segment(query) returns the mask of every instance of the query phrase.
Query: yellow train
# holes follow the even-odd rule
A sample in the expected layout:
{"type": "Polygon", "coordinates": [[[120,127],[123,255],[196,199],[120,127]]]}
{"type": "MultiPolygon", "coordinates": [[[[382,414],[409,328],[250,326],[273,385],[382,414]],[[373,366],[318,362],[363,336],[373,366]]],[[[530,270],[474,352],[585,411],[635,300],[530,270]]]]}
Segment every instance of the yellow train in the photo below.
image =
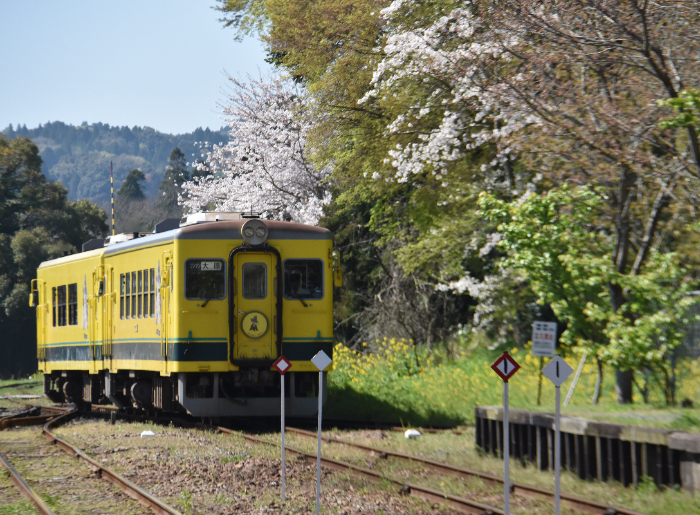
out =
{"type": "MultiPolygon", "coordinates": [[[[312,416],[317,412],[318,372],[310,360],[320,349],[333,356],[333,287],[342,282],[337,253],[332,249],[332,234],[327,229],[294,223],[264,220],[235,213],[199,213],[187,216],[169,230],[166,224],[159,224],[153,233],[122,234],[84,244],[83,252],[41,263],[33,283],[30,304],[36,307],[38,358],[46,396],[57,402],[112,403],[121,408],[187,413],[200,417],[268,416],[280,413],[280,375],[270,366],[282,354],[293,364],[285,376],[286,412],[291,416],[312,416]]],[[[320,389],[325,398],[325,383],[320,389]]]]}

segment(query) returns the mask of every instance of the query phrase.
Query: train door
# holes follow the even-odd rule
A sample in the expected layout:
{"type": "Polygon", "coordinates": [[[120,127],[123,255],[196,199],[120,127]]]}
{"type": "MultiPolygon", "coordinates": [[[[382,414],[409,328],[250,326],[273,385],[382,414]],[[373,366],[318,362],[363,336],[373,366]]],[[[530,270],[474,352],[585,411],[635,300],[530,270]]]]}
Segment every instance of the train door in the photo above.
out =
{"type": "Polygon", "coordinates": [[[269,253],[244,252],[234,255],[233,266],[233,289],[234,303],[232,316],[234,325],[232,358],[237,364],[246,360],[268,360],[277,358],[276,335],[276,316],[277,284],[276,259],[269,253]]]}
{"type": "Polygon", "coordinates": [[[159,294],[156,301],[156,323],[159,328],[161,341],[161,356],[163,360],[162,373],[169,373],[169,360],[172,356],[169,341],[172,328],[172,319],[171,308],[173,288],[173,270],[172,255],[171,251],[167,251],[162,254],[156,274],[156,282],[160,285],[159,290],[159,294]]]}
{"type": "Polygon", "coordinates": [[[101,264],[100,266],[95,267],[92,277],[92,283],[89,287],[88,302],[88,329],[89,350],[90,364],[89,368],[92,372],[102,369],[103,323],[102,295],[104,292],[104,268],[101,264]]]}
{"type": "Polygon", "coordinates": [[[116,302],[116,294],[114,280],[114,271],[112,266],[105,266],[105,271],[103,292],[104,320],[103,327],[102,350],[103,365],[111,369],[111,363],[113,332],[115,331],[114,324],[114,313],[116,302]]]}
{"type": "Polygon", "coordinates": [[[45,288],[45,282],[38,279],[33,279],[31,283],[32,288],[30,306],[36,306],[37,340],[37,358],[40,362],[46,360],[46,330],[48,306],[46,303],[45,288]]]}

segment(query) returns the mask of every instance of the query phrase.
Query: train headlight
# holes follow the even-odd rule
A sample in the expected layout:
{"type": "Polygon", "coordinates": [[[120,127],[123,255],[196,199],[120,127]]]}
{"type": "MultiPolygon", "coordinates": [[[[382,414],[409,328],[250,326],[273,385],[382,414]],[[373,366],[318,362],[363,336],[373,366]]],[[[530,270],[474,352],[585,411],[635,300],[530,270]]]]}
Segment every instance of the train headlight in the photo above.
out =
{"type": "Polygon", "coordinates": [[[256,219],[251,219],[244,224],[241,230],[243,238],[249,245],[259,245],[266,241],[268,234],[268,229],[266,225],[262,220],[256,219]]]}

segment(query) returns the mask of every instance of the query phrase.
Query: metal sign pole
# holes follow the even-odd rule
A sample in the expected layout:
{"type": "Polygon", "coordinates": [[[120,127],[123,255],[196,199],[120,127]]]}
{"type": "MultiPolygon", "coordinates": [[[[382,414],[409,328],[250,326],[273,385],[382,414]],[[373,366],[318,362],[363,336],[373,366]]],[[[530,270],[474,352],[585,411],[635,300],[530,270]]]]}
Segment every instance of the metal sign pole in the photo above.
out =
{"type": "Polygon", "coordinates": [[[555,515],[560,515],[560,469],[561,465],[560,450],[560,403],[561,405],[560,387],[556,385],[555,392],[555,401],[556,405],[555,410],[555,447],[554,451],[555,455],[554,457],[555,463],[555,515]]]}
{"type": "Polygon", "coordinates": [[[285,380],[284,375],[280,375],[281,383],[281,493],[282,503],[286,502],[285,494],[286,472],[285,443],[285,380]]]}
{"type": "Polygon", "coordinates": [[[320,515],[320,494],[321,472],[321,440],[322,424],[323,386],[323,371],[332,363],[332,359],[321,349],[311,360],[319,371],[318,396],[318,438],[317,461],[317,478],[316,501],[316,514],[320,515]]]}
{"type": "Polygon", "coordinates": [[[322,400],[323,378],[323,372],[322,369],[319,373],[318,403],[318,437],[317,460],[317,476],[316,499],[316,515],[319,515],[320,511],[320,499],[321,477],[321,443],[322,421],[322,400]]]}
{"type": "Polygon", "coordinates": [[[504,514],[509,515],[510,511],[510,488],[509,471],[510,449],[509,412],[509,379],[519,370],[520,366],[506,351],[490,366],[500,377],[503,381],[503,435],[504,469],[504,514]]]}
{"type": "Polygon", "coordinates": [[[509,471],[509,459],[510,455],[509,434],[509,385],[508,381],[504,381],[504,390],[503,397],[504,415],[503,419],[504,429],[503,433],[504,441],[503,445],[504,453],[504,511],[505,515],[509,515],[509,496],[510,492],[509,471]]]}
{"type": "Polygon", "coordinates": [[[561,407],[561,386],[574,371],[558,354],[553,359],[541,372],[555,385],[555,438],[554,447],[555,491],[555,514],[560,515],[560,488],[561,454],[560,416],[561,407]]]}
{"type": "Polygon", "coordinates": [[[292,365],[284,356],[280,356],[273,364],[273,366],[280,374],[281,398],[281,469],[280,473],[281,481],[281,499],[283,503],[286,502],[286,477],[285,434],[285,373],[290,369],[292,365]]]}

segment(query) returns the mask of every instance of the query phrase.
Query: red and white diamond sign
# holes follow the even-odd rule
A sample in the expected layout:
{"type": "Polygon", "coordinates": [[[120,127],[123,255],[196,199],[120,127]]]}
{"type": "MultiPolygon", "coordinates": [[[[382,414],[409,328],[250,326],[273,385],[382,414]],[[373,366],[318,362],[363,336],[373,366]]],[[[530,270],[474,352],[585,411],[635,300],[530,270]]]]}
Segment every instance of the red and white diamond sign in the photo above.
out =
{"type": "Polygon", "coordinates": [[[508,382],[509,378],[513,376],[521,366],[505,351],[490,367],[502,378],[504,382],[508,382]]]}
{"type": "Polygon", "coordinates": [[[280,356],[273,364],[273,366],[282,376],[291,368],[291,364],[284,356],[280,356]]]}

